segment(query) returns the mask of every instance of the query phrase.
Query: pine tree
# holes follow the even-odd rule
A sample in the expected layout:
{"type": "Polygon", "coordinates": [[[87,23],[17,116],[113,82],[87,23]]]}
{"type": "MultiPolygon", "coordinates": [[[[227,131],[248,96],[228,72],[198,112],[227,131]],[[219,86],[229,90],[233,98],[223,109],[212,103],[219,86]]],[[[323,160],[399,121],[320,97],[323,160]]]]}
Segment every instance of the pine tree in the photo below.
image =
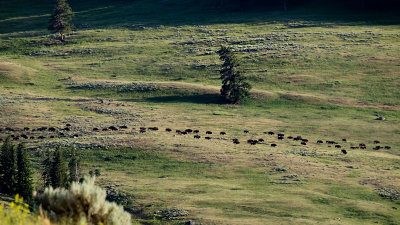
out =
{"type": "Polygon", "coordinates": [[[80,162],[77,156],[77,154],[75,148],[73,148],[71,154],[71,158],[69,164],[68,163],[70,178],[70,182],[78,182],[80,177],[80,162]]]}
{"type": "Polygon", "coordinates": [[[61,150],[58,148],[55,152],[53,158],[52,167],[50,172],[51,178],[51,183],[54,188],[62,187],[63,188],[67,188],[68,186],[68,178],[65,165],[62,154],[61,150]]]}
{"type": "Polygon", "coordinates": [[[0,162],[0,188],[3,193],[8,194],[14,194],[16,190],[16,175],[15,150],[13,145],[11,141],[11,137],[7,137],[1,149],[0,162]]]}
{"type": "Polygon", "coordinates": [[[220,79],[222,80],[221,95],[227,100],[231,103],[235,104],[239,103],[246,97],[250,95],[251,84],[247,83],[245,77],[241,76],[240,63],[238,59],[230,47],[221,46],[221,49],[217,52],[220,56],[220,60],[223,61],[222,68],[220,71],[221,76],[220,79]]]}
{"type": "Polygon", "coordinates": [[[42,172],[41,176],[43,181],[44,187],[45,188],[50,186],[51,184],[51,171],[52,167],[51,156],[50,151],[47,150],[43,155],[43,158],[41,162],[42,172]]]}
{"type": "Polygon", "coordinates": [[[50,22],[50,24],[48,28],[51,32],[56,33],[60,33],[61,38],[60,36],[61,41],[64,41],[64,34],[71,31],[71,26],[72,26],[69,22],[71,21],[73,13],[71,8],[68,3],[67,0],[57,0],[56,7],[55,5],[54,13],[51,17],[50,22]]]}
{"type": "Polygon", "coordinates": [[[17,179],[16,192],[22,196],[26,202],[30,202],[32,199],[32,194],[33,190],[31,176],[31,167],[27,157],[27,155],[22,144],[19,144],[17,148],[17,179]]]}

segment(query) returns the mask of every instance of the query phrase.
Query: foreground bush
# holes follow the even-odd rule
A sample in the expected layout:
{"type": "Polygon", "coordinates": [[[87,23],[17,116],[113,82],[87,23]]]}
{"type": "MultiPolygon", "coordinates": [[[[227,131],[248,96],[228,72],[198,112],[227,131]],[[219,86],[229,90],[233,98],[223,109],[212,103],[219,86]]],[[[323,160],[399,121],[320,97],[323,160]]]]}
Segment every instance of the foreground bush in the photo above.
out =
{"type": "Polygon", "coordinates": [[[50,187],[45,189],[44,193],[37,197],[37,199],[52,220],[64,224],[89,224],[122,225],[131,224],[131,219],[130,214],[124,211],[122,206],[118,206],[117,204],[106,201],[106,191],[102,189],[94,184],[94,178],[86,178],[83,183],[78,183],[74,182],[68,190],[61,188],[54,189],[50,187]]]}

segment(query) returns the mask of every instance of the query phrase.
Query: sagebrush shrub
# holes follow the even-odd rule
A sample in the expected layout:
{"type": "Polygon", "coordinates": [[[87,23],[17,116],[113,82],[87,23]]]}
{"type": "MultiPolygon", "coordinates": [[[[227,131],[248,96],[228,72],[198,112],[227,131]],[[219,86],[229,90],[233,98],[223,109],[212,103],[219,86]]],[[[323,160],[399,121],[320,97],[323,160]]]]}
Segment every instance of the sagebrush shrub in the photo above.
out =
{"type": "Polygon", "coordinates": [[[122,225],[131,224],[131,219],[130,214],[124,211],[122,206],[106,201],[106,191],[94,184],[95,178],[91,177],[86,179],[81,183],[73,182],[70,189],[58,188],[54,189],[51,187],[46,188],[43,194],[39,195],[37,198],[38,201],[47,212],[50,218],[55,221],[70,224],[99,224],[101,223],[105,225],[122,225]]]}

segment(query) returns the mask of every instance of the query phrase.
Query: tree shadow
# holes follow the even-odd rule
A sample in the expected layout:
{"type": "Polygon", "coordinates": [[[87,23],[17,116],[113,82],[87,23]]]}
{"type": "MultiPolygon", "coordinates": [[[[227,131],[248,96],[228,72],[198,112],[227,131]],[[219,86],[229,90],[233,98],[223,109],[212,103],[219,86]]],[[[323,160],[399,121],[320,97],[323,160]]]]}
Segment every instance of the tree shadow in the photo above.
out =
{"type": "MultiPolygon", "coordinates": [[[[335,25],[374,25],[399,24],[399,15],[395,14],[393,16],[385,12],[372,13],[368,12],[356,13],[352,11],[340,12],[334,10],[306,9],[284,12],[274,9],[265,8],[246,11],[234,10],[228,8],[211,6],[201,2],[194,4],[190,1],[154,1],[134,0],[128,1],[116,0],[112,1],[106,0],[90,0],[86,1],[70,0],[70,4],[74,12],[73,24],[77,27],[95,28],[122,27],[128,29],[143,29],[141,25],[148,26],[157,26],[161,25],[168,26],[201,25],[207,25],[219,23],[272,23],[290,21],[307,21],[318,24],[321,23],[335,23],[335,25]]],[[[15,7],[13,2],[7,0],[0,4],[0,23],[0,33],[7,33],[23,31],[42,31],[46,30],[50,14],[53,13],[54,2],[43,0],[34,1],[18,0],[20,7],[15,7]],[[1,15],[4,10],[3,17],[1,15]]],[[[299,24],[299,28],[303,26],[299,24]]]]}
{"type": "Polygon", "coordinates": [[[222,96],[218,94],[197,94],[199,95],[178,96],[179,95],[171,96],[167,96],[153,97],[145,99],[145,101],[146,101],[154,103],[184,103],[205,104],[225,104],[226,102],[222,96]]]}

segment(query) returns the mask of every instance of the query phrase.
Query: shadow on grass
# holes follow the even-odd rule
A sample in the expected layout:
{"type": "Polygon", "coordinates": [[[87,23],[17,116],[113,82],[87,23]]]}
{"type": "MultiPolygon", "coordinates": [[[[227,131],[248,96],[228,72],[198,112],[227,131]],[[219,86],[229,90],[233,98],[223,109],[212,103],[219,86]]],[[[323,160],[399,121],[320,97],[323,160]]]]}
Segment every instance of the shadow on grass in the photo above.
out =
{"type": "MultiPolygon", "coordinates": [[[[375,12],[355,12],[348,10],[342,10],[313,8],[295,9],[288,12],[282,12],[275,8],[263,8],[246,11],[234,10],[227,8],[217,7],[208,1],[197,1],[195,5],[192,1],[141,1],[137,0],[129,1],[90,0],[86,1],[70,0],[70,4],[75,14],[72,23],[79,28],[82,24],[90,28],[106,28],[111,26],[122,27],[130,29],[142,29],[142,25],[148,26],[157,25],[173,26],[192,25],[206,25],[218,23],[256,23],[263,22],[276,23],[276,21],[288,22],[299,21],[297,22],[309,21],[305,24],[290,24],[287,28],[296,28],[320,26],[325,26],[329,23],[349,25],[373,25],[398,24],[399,20],[399,15],[393,13],[375,12]]],[[[38,30],[45,31],[47,27],[50,14],[53,13],[54,2],[43,0],[32,1],[24,0],[15,0],[22,7],[15,7],[15,2],[5,1],[0,3],[0,33],[8,33],[22,31],[33,31],[38,30]]]]}
{"type": "Polygon", "coordinates": [[[154,103],[185,103],[206,104],[222,104],[226,103],[222,97],[220,95],[216,94],[198,94],[200,95],[179,96],[178,95],[172,96],[164,96],[147,98],[146,101],[154,103]]]}

